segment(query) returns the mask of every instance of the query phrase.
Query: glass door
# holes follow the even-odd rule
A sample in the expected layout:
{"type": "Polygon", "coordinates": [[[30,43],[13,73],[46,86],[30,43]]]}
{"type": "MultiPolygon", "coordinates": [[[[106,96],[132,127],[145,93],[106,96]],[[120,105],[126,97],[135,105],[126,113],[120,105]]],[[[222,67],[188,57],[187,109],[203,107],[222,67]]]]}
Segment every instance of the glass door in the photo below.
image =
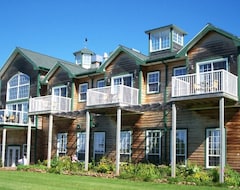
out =
{"type": "Polygon", "coordinates": [[[7,166],[10,167],[16,167],[17,164],[19,159],[20,159],[20,147],[18,146],[10,146],[8,147],[7,158],[7,166]]]}

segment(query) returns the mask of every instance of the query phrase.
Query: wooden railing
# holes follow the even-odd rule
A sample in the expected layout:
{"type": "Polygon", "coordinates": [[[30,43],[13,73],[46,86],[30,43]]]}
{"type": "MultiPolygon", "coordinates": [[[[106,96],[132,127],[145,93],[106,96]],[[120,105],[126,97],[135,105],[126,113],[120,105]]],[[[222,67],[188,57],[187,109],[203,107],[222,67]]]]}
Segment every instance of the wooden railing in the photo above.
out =
{"type": "Polygon", "coordinates": [[[111,86],[99,88],[88,89],[87,94],[87,106],[94,106],[110,104],[119,104],[127,106],[134,105],[138,105],[138,89],[137,89],[123,85],[114,85],[116,86],[111,86]]]}
{"type": "Polygon", "coordinates": [[[27,125],[28,121],[28,112],[19,111],[13,110],[4,109],[0,110],[0,123],[2,124],[19,125],[27,125]]]}
{"type": "Polygon", "coordinates": [[[205,94],[216,93],[220,92],[225,93],[237,98],[237,80],[238,82],[237,76],[233,75],[233,74],[228,72],[225,70],[215,70],[217,71],[199,73],[197,74],[192,74],[172,77],[172,97],[177,97],[195,95],[205,94]]]}
{"type": "Polygon", "coordinates": [[[43,96],[32,98],[29,99],[29,114],[33,114],[48,113],[66,112],[71,111],[71,98],[58,96],[50,95],[46,96],[43,96]]]}

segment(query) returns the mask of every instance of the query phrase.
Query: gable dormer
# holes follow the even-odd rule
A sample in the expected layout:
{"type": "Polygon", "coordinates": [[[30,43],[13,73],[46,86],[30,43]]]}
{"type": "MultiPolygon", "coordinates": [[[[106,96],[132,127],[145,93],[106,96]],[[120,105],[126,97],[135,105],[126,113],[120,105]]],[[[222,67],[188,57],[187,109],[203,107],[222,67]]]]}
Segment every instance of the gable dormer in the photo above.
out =
{"type": "Polygon", "coordinates": [[[145,33],[148,35],[149,53],[150,56],[154,54],[160,54],[167,53],[176,52],[182,48],[184,44],[184,35],[186,35],[186,33],[182,30],[174,25],[170,25],[162,27],[146,31],[145,33]]]}

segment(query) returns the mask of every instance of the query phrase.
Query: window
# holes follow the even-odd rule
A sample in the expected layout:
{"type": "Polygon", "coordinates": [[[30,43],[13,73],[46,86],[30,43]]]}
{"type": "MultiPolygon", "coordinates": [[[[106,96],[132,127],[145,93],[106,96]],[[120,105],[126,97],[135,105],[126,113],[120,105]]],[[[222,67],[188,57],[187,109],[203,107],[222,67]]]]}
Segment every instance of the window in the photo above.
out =
{"type": "Polygon", "coordinates": [[[105,132],[95,132],[94,135],[94,155],[93,155],[95,160],[97,161],[101,159],[101,158],[105,152],[105,132]]]}
{"type": "Polygon", "coordinates": [[[6,116],[7,118],[5,119],[10,120],[11,117],[12,119],[11,123],[12,122],[16,123],[27,124],[28,122],[28,102],[23,102],[19,103],[15,103],[9,104],[6,105],[7,111],[6,116]]]}
{"type": "Polygon", "coordinates": [[[27,144],[23,144],[22,147],[22,158],[25,158],[23,157],[27,155],[27,144]]]}
{"type": "Polygon", "coordinates": [[[29,97],[30,87],[30,80],[29,76],[26,75],[22,73],[19,73],[15,75],[8,81],[7,92],[7,99],[8,101],[12,100],[16,100],[20,99],[27,98],[29,97]]]}
{"type": "Polygon", "coordinates": [[[174,42],[182,46],[183,44],[183,34],[181,34],[178,32],[174,30],[173,31],[173,42],[174,42]]]}
{"type": "Polygon", "coordinates": [[[160,163],[161,149],[161,131],[159,130],[147,130],[146,133],[146,158],[149,162],[156,163],[160,163]]]}
{"type": "Polygon", "coordinates": [[[57,156],[61,156],[66,155],[67,151],[67,133],[58,133],[57,138],[57,156]]]}
{"type": "Polygon", "coordinates": [[[115,77],[112,78],[112,83],[114,86],[117,85],[122,85],[120,84],[125,85],[131,87],[132,87],[133,83],[132,85],[132,75],[130,74],[126,74],[128,75],[124,75],[115,77]]]}
{"type": "Polygon", "coordinates": [[[53,95],[58,96],[67,97],[67,86],[65,85],[63,86],[61,86],[53,87],[52,93],[53,91],[53,95]]]}
{"type": "Polygon", "coordinates": [[[131,154],[131,131],[121,131],[120,138],[120,154],[131,154]]]}
{"type": "Polygon", "coordinates": [[[184,165],[186,164],[187,154],[187,130],[183,129],[180,129],[176,130],[176,161],[178,164],[182,164],[184,165]]]}
{"type": "Polygon", "coordinates": [[[220,130],[218,129],[207,129],[206,144],[206,166],[207,168],[211,168],[214,167],[219,166],[220,160],[220,130]]]}
{"type": "Polygon", "coordinates": [[[85,68],[89,69],[91,66],[91,55],[89,54],[83,54],[82,57],[82,66],[85,68]]]}
{"type": "Polygon", "coordinates": [[[201,62],[197,63],[198,67],[197,68],[199,73],[205,72],[217,70],[224,69],[224,70],[228,70],[228,61],[225,57],[224,59],[218,59],[209,61],[201,62]]]}
{"type": "Polygon", "coordinates": [[[175,76],[186,75],[187,73],[187,69],[184,65],[184,67],[178,67],[173,69],[173,75],[175,76]]]}
{"type": "Polygon", "coordinates": [[[79,101],[86,101],[87,96],[86,98],[87,95],[88,83],[82,83],[84,84],[80,84],[79,87],[79,101]]]}
{"type": "Polygon", "coordinates": [[[160,75],[159,77],[160,73],[161,72],[157,71],[155,72],[151,72],[147,74],[147,93],[158,93],[159,91],[159,87],[160,81],[159,83],[160,75]]]}
{"type": "Polygon", "coordinates": [[[86,133],[84,132],[78,132],[77,135],[77,154],[78,160],[79,160],[83,161],[85,158],[85,149],[86,133]]]}
{"type": "Polygon", "coordinates": [[[169,49],[170,47],[170,30],[166,30],[166,31],[157,32],[153,33],[150,34],[150,51],[152,52],[160,50],[169,49]]]}
{"type": "Polygon", "coordinates": [[[105,81],[103,80],[98,80],[97,83],[97,88],[101,88],[105,86],[105,81]]]}

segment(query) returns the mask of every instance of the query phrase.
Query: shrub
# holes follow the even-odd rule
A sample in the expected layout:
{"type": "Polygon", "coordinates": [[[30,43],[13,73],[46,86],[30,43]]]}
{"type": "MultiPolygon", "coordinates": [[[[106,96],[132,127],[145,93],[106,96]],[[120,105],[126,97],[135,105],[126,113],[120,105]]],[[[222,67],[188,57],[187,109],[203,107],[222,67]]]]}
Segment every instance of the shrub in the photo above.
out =
{"type": "Polygon", "coordinates": [[[114,166],[113,162],[105,157],[102,157],[100,161],[97,165],[96,167],[96,171],[100,173],[112,173],[110,172],[114,171],[114,166]]]}
{"type": "Polygon", "coordinates": [[[240,186],[240,174],[236,171],[230,168],[231,167],[226,167],[225,170],[225,182],[227,185],[234,186],[240,186]]]}

